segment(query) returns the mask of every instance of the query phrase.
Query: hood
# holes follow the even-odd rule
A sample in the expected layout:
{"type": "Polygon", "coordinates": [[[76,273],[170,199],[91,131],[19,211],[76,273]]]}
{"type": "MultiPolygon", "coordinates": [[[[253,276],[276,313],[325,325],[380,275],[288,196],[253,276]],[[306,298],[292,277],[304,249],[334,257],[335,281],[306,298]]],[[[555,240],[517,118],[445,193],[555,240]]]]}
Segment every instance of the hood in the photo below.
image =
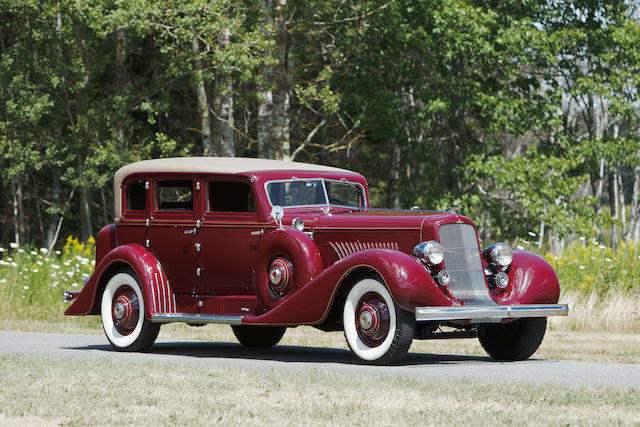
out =
{"type": "Polygon", "coordinates": [[[319,214],[313,222],[312,229],[319,231],[326,229],[369,230],[374,229],[382,230],[387,229],[418,230],[433,229],[444,223],[458,222],[473,223],[467,218],[451,212],[435,211],[418,211],[374,209],[339,209],[333,208],[327,212],[319,214]]]}

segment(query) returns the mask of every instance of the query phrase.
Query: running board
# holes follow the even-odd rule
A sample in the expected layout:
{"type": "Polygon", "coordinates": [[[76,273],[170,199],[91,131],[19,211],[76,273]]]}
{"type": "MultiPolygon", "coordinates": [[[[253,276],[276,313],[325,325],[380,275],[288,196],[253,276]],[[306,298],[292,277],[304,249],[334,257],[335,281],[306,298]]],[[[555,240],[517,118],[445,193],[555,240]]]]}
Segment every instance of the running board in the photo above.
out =
{"type": "Polygon", "coordinates": [[[415,312],[416,321],[468,320],[473,323],[477,323],[497,321],[504,319],[512,319],[534,317],[563,316],[568,315],[569,308],[567,304],[524,304],[526,305],[494,306],[425,307],[416,307],[415,312]]]}
{"type": "Polygon", "coordinates": [[[152,316],[151,321],[154,323],[168,323],[179,322],[202,325],[212,323],[238,325],[240,325],[242,318],[247,316],[237,315],[225,315],[203,314],[179,313],[157,313],[152,316]]]}

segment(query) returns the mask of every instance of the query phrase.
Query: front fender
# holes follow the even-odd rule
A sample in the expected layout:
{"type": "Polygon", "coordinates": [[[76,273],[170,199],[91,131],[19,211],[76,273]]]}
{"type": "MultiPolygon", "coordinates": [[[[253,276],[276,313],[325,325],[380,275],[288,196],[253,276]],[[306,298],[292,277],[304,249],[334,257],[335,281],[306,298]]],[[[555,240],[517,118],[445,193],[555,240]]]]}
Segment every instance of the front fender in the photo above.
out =
{"type": "Polygon", "coordinates": [[[246,324],[285,325],[316,324],[322,322],[326,317],[341,283],[351,272],[362,268],[377,272],[383,279],[396,303],[406,311],[414,311],[416,306],[450,306],[454,303],[443,294],[422,264],[414,258],[399,251],[382,249],[371,249],[355,253],[337,262],[328,268],[276,307],[261,316],[243,318],[242,322],[246,324]]]}
{"type": "Polygon", "coordinates": [[[504,305],[531,304],[557,304],[559,297],[559,282],[556,273],[548,262],[543,258],[535,254],[526,251],[514,250],[513,260],[508,274],[510,283],[508,291],[504,297],[498,299],[499,304],[504,305]]]}
{"type": "Polygon", "coordinates": [[[102,259],[78,296],[69,308],[65,311],[65,315],[76,315],[99,314],[99,307],[101,286],[109,279],[110,272],[120,264],[128,265],[137,275],[140,282],[145,302],[145,316],[149,319],[156,313],[176,313],[176,299],[168,280],[159,262],[154,255],[138,244],[126,244],[115,248],[106,254],[102,259]]]}

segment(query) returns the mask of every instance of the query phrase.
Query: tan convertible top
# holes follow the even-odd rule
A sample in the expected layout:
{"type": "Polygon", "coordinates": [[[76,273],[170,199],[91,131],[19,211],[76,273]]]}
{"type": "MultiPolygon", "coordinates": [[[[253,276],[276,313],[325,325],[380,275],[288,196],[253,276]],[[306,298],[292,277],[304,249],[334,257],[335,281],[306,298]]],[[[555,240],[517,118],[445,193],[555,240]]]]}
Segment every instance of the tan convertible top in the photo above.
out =
{"type": "Polygon", "coordinates": [[[124,179],[134,173],[162,173],[167,172],[204,173],[222,173],[229,174],[244,173],[256,171],[302,171],[348,173],[355,172],[344,169],[327,166],[297,162],[252,158],[230,157],[182,157],[178,158],[168,158],[145,160],[129,164],[121,168],[115,173],[114,182],[114,201],[115,219],[121,218],[121,186],[124,179]]]}

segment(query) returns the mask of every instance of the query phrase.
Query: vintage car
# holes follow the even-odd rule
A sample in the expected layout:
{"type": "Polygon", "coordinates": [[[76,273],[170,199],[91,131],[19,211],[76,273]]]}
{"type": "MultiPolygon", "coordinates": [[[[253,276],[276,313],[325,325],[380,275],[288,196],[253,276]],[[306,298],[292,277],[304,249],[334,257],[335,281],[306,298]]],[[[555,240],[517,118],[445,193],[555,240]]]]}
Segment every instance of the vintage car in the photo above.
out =
{"type": "Polygon", "coordinates": [[[481,249],[473,221],[453,212],[370,209],[366,180],[361,174],[333,167],[262,159],[197,157],[147,160],[128,165],[115,172],[115,221],[98,232],[95,269],[80,292],[64,292],[64,299],[70,303],[66,315],[101,315],[106,338],[117,351],[145,351],[152,346],[163,323],[184,322],[192,326],[213,323],[230,324],[237,339],[246,346],[272,346],[277,344],[289,326],[310,325],[324,331],[343,331],[350,349],[361,361],[382,364],[404,359],[413,339],[476,337],[491,357],[501,360],[521,360],[530,357],[539,347],[546,329],[546,316],[567,315],[568,305],[558,304],[559,286],[556,274],[544,258],[497,243],[481,249]]]}

